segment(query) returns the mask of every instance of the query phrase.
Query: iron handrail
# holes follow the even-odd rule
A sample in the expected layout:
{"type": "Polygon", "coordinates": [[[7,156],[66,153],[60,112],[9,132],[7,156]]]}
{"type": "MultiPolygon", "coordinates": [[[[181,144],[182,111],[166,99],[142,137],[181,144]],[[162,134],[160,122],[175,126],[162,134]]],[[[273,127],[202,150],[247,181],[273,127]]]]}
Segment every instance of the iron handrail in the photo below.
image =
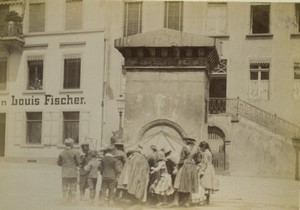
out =
{"type": "Polygon", "coordinates": [[[248,119],[256,122],[274,132],[291,138],[300,137],[300,127],[290,122],[279,117],[275,114],[270,113],[260,108],[238,98],[209,98],[209,114],[219,114],[221,113],[226,114],[230,114],[238,116],[240,115],[248,119]]]}

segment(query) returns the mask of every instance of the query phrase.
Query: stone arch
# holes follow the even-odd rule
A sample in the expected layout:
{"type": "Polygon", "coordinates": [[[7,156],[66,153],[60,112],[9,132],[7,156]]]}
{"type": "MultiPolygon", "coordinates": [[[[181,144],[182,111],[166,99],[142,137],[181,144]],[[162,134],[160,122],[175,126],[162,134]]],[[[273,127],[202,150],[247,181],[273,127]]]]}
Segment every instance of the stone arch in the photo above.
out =
{"type": "Polygon", "coordinates": [[[137,140],[141,140],[145,133],[152,128],[162,125],[167,126],[174,129],[182,138],[187,136],[187,135],[183,129],[176,123],[172,121],[165,119],[160,119],[156,120],[155,120],[151,122],[150,122],[143,127],[138,134],[137,140]]]}
{"type": "Polygon", "coordinates": [[[216,126],[208,126],[208,130],[209,134],[210,132],[215,134],[219,136],[223,141],[225,141],[225,137],[226,139],[225,134],[223,131],[223,130],[216,126]]]}
{"type": "Polygon", "coordinates": [[[224,139],[222,140],[227,141],[228,141],[228,136],[229,136],[226,128],[222,125],[218,123],[214,122],[209,122],[208,125],[208,127],[216,127],[221,130],[221,131],[224,135],[224,139]]]}

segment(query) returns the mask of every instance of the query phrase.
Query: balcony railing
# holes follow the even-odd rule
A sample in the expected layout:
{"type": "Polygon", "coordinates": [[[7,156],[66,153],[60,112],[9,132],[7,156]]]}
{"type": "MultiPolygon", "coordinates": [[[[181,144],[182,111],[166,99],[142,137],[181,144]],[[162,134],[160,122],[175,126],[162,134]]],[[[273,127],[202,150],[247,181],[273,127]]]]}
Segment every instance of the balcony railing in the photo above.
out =
{"type": "Polygon", "coordinates": [[[0,38],[10,38],[15,37],[22,38],[23,36],[22,27],[22,23],[20,22],[7,22],[0,24],[0,38]]]}
{"type": "Polygon", "coordinates": [[[234,115],[235,116],[242,116],[248,119],[258,123],[263,126],[274,132],[291,138],[300,137],[300,127],[289,122],[279,117],[275,114],[272,114],[261,109],[242,100],[238,98],[237,99],[223,98],[209,98],[209,113],[212,114],[221,114],[221,113],[234,115]]]}

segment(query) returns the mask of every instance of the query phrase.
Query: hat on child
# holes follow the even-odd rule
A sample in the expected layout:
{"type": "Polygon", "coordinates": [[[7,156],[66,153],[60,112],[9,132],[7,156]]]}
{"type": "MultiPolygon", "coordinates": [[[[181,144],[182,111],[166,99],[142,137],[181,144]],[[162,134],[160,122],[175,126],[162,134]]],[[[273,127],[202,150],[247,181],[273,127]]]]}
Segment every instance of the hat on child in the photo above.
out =
{"type": "Polygon", "coordinates": [[[124,147],[123,141],[122,143],[122,139],[116,139],[114,145],[123,145],[124,147]]]}
{"type": "Polygon", "coordinates": [[[98,156],[98,152],[94,150],[91,150],[90,153],[90,155],[94,158],[98,156]]]}
{"type": "Polygon", "coordinates": [[[157,147],[155,145],[151,145],[150,148],[151,149],[155,151],[157,151],[157,147]]]}
{"type": "Polygon", "coordinates": [[[194,143],[197,141],[195,139],[188,137],[184,137],[183,140],[184,140],[188,143],[194,143]]]}
{"type": "Polygon", "coordinates": [[[115,149],[114,145],[111,144],[109,145],[105,148],[104,147],[104,151],[113,151],[115,149]]]}
{"type": "Polygon", "coordinates": [[[66,138],[65,141],[65,145],[68,146],[73,145],[74,144],[74,140],[71,138],[66,138]]]}

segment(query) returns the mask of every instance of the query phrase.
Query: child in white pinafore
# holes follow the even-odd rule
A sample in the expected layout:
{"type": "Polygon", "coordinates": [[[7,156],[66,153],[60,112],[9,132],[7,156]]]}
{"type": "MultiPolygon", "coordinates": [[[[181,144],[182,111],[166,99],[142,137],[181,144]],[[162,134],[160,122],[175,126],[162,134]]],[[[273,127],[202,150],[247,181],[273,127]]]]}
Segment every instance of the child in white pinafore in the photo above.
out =
{"type": "Polygon", "coordinates": [[[151,174],[155,172],[160,171],[160,177],[156,180],[154,182],[150,187],[150,191],[151,191],[158,196],[159,203],[156,205],[159,206],[163,205],[167,203],[167,196],[168,196],[174,193],[174,188],[173,188],[171,175],[168,173],[166,165],[166,160],[164,156],[160,156],[162,157],[159,157],[157,165],[155,167],[151,167],[151,174]]]}

